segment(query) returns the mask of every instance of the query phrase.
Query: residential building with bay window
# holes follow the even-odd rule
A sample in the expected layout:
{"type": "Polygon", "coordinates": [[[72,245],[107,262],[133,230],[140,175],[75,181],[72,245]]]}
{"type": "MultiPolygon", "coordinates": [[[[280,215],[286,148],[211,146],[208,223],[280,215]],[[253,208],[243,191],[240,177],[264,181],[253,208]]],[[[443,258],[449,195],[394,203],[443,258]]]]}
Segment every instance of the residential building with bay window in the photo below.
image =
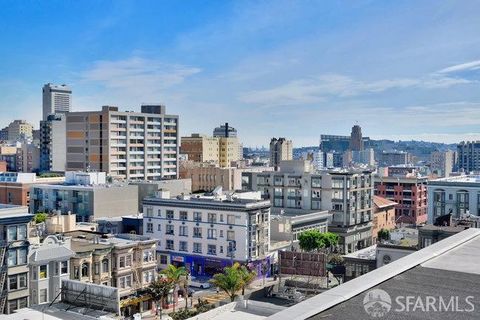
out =
{"type": "Polygon", "coordinates": [[[0,205],[0,272],[0,313],[10,314],[16,310],[30,305],[29,296],[29,275],[28,260],[29,240],[28,226],[34,215],[28,213],[28,207],[7,205],[0,205]]]}
{"type": "Polygon", "coordinates": [[[60,293],[62,281],[70,279],[70,259],[76,254],[70,248],[70,238],[65,239],[52,235],[45,238],[41,245],[32,246],[30,252],[29,259],[30,281],[30,289],[31,305],[47,303],[54,301],[60,301],[61,297],[60,293]]]}
{"type": "Polygon", "coordinates": [[[256,269],[258,275],[262,275],[262,269],[268,268],[270,273],[269,245],[270,241],[270,202],[261,200],[258,193],[242,193],[225,194],[219,188],[210,196],[186,196],[171,199],[166,191],[155,198],[148,198],[143,201],[144,213],[144,234],[158,240],[157,246],[160,268],[164,268],[168,264],[183,266],[194,276],[210,276],[221,271],[224,267],[236,262],[249,265],[252,269],[256,269]]]}
{"type": "Polygon", "coordinates": [[[466,217],[467,215],[480,216],[480,175],[475,175],[471,174],[469,175],[453,176],[445,178],[428,181],[427,189],[428,197],[428,223],[433,224],[437,218],[444,215],[451,214],[453,218],[461,219],[466,217]]]}
{"type": "Polygon", "coordinates": [[[262,198],[271,202],[273,213],[278,214],[284,212],[290,214],[307,214],[320,211],[328,210],[332,215],[328,230],[339,235],[339,249],[345,253],[353,252],[357,250],[371,245],[373,194],[373,179],[372,172],[368,170],[337,170],[313,171],[308,161],[297,160],[281,161],[280,166],[281,170],[277,172],[246,172],[242,174],[242,190],[260,191],[262,198]]]}

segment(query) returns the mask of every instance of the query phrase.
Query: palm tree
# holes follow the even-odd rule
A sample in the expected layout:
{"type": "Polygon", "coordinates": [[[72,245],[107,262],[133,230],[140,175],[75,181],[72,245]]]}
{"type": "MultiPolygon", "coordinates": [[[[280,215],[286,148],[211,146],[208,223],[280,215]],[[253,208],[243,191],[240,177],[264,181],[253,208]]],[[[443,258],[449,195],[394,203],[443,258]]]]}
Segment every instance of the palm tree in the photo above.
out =
{"type": "Polygon", "coordinates": [[[237,293],[244,285],[243,279],[241,274],[239,271],[239,267],[237,263],[230,267],[226,267],[223,269],[223,273],[215,274],[210,281],[213,285],[225,291],[230,298],[232,303],[235,299],[237,293]]]}
{"type": "Polygon", "coordinates": [[[163,277],[157,277],[159,278],[150,283],[146,290],[155,302],[157,306],[157,315],[158,313],[158,306],[160,306],[160,320],[162,317],[162,307],[165,300],[168,296],[170,292],[174,287],[174,283],[170,279],[163,277]]]}
{"type": "Polygon", "coordinates": [[[253,282],[257,275],[255,271],[250,271],[247,267],[243,265],[241,266],[237,263],[233,265],[235,266],[233,267],[237,266],[237,268],[241,276],[243,284],[242,285],[242,295],[246,294],[245,293],[245,290],[248,285],[253,282]]]}
{"type": "MultiPolygon", "coordinates": [[[[185,281],[184,279],[185,279],[188,274],[187,270],[183,267],[177,267],[173,265],[169,264],[166,269],[162,270],[161,273],[174,284],[174,295],[175,295],[177,288],[179,284],[185,281]]],[[[173,312],[175,312],[175,306],[176,304],[174,300],[173,308],[173,312]]],[[[186,294],[186,301],[188,298],[188,294],[186,294]]]]}

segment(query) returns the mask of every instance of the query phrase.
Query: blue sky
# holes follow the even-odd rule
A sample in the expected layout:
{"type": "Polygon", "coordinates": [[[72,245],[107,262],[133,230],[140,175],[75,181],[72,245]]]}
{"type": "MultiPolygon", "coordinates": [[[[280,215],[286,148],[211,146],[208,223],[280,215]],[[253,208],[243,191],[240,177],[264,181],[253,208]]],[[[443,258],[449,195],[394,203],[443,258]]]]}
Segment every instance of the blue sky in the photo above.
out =
{"type": "Polygon", "coordinates": [[[74,91],[73,110],[97,110],[102,105],[116,105],[125,110],[138,110],[141,102],[161,102],[167,104],[167,112],[181,115],[181,135],[197,132],[210,134],[214,126],[227,121],[237,129],[246,146],[266,145],[272,136],[285,136],[293,139],[295,146],[318,144],[320,133],[348,134],[355,121],[362,126],[364,134],[375,138],[414,139],[448,142],[480,138],[480,5],[478,1],[144,1],[25,1],[3,0],[0,14],[0,125],[4,126],[14,119],[27,119],[37,126],[41,115],[41,86],[48,82],[69,84],[74,91]]]}

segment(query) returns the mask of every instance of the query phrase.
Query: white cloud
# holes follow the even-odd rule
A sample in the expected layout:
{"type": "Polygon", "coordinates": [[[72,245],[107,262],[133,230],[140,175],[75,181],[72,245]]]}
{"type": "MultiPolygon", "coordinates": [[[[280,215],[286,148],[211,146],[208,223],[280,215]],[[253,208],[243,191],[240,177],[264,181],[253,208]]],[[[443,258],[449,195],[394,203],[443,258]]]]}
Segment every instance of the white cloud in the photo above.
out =
{"type": "Polygon", "coordinates": [[[454,72],[465,71],[480,70],[480,60],[474,60],[476,61],[471,61],[466,63],[454,65],[443,69],[437,72],[440,73],[452,73],[454,72]]]}
{"type": "Polygon", "coordinates": [[[367,82],[369,81],[354,80],[354,78],[338,74],[328,74],[315,77],[293,80],[273,88],[262,90],[255,90],[243,93],[239,99],[244,102],[269,106],[290,105],[321,102],[331,97],[335,97],[339,98],[357,96],[378,93],[393,89],[416,88],[432,89],[439,88],[446,88],[460,84],[466,84],[472,82],[471,80],[434,75],[430,75],[425,77],[416,79],[412,78],[403,78],[385,79],[367,82]]]}
{"type": "Polygon", "coordinates": [[[119,90],[124,93],[131,93],[135,95],[144,95],[148,97],[157,93],[161,90],[181,83],[187,78],[201,72],[200,68],[181,65],[179,64],[167,64],[157,60],[146,59],[138,57],[133,57],[124,60],[110,61],[104,60],[95,62],[92,68],[81,73],[81,80],[85,82],[95,82],[99,83],[108,89],[119,90]]]}

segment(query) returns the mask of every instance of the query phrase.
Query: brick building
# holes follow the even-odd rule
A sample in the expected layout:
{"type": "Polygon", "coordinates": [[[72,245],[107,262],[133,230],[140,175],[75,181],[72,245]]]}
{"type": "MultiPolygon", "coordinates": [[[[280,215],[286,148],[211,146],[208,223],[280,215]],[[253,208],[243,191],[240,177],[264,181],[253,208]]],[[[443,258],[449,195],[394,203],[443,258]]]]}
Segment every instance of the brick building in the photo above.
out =
{"type": "Polygon", "coordinates": [[[427,177],[375,177],[375,195],[381,196],[397,203],[395,207],[395,216],[396,223],[404,223],[416,225],[426,223],[427,219],[427,177]]]}

